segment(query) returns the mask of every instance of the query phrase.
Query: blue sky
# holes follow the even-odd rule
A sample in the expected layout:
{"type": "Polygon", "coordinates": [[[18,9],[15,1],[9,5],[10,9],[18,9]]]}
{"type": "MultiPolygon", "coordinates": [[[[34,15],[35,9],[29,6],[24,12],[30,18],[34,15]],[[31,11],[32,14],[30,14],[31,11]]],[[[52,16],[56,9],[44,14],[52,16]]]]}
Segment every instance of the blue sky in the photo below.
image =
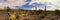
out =
{"type": "Polygon", "coordinates": [[[23,7],[17,6],[15,7],[18,8],[27,9],[27,10],[34,7],[44,8],[45,6],[46,5],[41,3],[37,4],[39,3],[34,3],[31,5],[30,6],[28,2],[27,4],[23,5],[21,6],[23,7]]]}
{"type": "Polygon", "coordinates": [[[29,10],[32,8],[36,7],[43,8],[45,7],[45,4],[34,2],[36,3],[32,3],[32,5],[30,5],[28,4],[32,1],[30,0],[25,1],[29,3],[25,3],[27,4],[21,6],[21,8],[20,6],[16,6],[16,8],[20,8],[29,10]]]}
{"type": "Polygon", "coordinates": [[[11,8],[15,8],[13,9],[18,8],[20,8],[30,10],[35,10],[35,7],[37,7],[37,9],[44,9],[45,6],[47,6],[47,10],[50,10],[59,9],[60,8],[60,1],[59,3],[60,0],[0,0],[0,8],[2,8],[8,6],[11,8]],[[59,8],[58,8],[58,7],[59,7],[59,8]]]}

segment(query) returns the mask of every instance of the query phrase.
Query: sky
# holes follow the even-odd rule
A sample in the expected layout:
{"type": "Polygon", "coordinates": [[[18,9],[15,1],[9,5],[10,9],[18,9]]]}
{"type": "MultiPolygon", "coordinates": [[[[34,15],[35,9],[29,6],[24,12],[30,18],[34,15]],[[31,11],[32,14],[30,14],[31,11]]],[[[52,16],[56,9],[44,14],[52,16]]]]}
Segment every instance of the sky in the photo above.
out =
{"type": "Polygon", "coordinates": [[[44,9],[45,5],[47,8],[45,9],[49,10],[53,10],[58,9],[60,10],[60,0],[0,0],[0,8],[3,8],[8,6],[12,9],[16,9],[20,8],[28,10],[35,10],[35,8],[36,6],[38,11],[40,9],[44,10],[45,8],[44,9]]]}

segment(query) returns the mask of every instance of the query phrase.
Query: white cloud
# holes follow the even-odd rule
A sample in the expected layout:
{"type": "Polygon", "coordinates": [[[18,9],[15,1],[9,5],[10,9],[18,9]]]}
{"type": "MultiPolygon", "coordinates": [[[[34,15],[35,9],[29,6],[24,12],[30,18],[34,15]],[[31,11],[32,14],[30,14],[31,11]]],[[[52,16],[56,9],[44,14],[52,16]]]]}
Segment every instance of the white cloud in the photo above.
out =
{"type": "MultiPolygon", "coordinates": [[[[60,9],[60,0],[33,0],[28,4],[31,5],[36,2],[38,3],[42,3],[47,2],[48,6],[49,4],[49,2],[53,4],[53,5],[47,7],[47,11],[48,10],[60,9]]],[[[26,4],[28,2],[24,2],[27,0],[7,0],[7,2],[5,2],[2,0],[0,0],[0,7],[9,6],[12,8],[13,6],[21,6],[26,4]]],[[[39,9],[45,9],[43,8],[36,8],[39,9]]],[[[32,10],[34,9],[33,7],[32,10]]],[[[15,8],[16,7],[14,7],[14,8],[15,8]]]]}
{"type": "Polygon", "coordinates": [[[27,2],[24,1],[26,0],[8,0],[5,2],[2,0],[1,0],[0,5],[0,6],[4,7],[2,6],[11,6],[9,7],[14,6],[21,6],[27,3],[27,2]]]}
{"type": "Polygon", "coordinates": [[[37,9],[34,7],[30,9],[33,10],[39,10],[40,9],[44,10],[44,8],[37,7],[37,9]]]}
{"type": "MultiPolygon", "coordinates": [[[[36,2],[38,3],[42,3],[40,2],[45,3],[46,2],[48,6],[47,5],[47,10],[51,10],[60,9],[60,0],[32,0],[29,5],[31,5],[36,2]],[[50,5],[50,3],[51,3],[51,4],[50,5]]],[[[40,9],[45,9],[43,8],[37,8],[40,9]]],[[[34,9],[33,7],[32,9],[34,9]]]]}

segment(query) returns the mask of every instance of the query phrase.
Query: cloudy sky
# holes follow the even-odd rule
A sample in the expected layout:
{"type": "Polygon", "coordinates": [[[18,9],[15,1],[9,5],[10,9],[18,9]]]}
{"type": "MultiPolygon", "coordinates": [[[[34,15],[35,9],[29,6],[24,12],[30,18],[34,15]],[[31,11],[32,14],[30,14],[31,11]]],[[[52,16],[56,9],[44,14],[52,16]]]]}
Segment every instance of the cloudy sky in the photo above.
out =
{"type": "Polygon", "coordinates": [[[38,11],[40,9],[44,10],[45,5],[47,8],[47,10],[52,10],[59,9],[60,11],[60,0],[0,0],[0,8],[3,8],[9,6],[10,8],[14,8],[15,9],[20,8],[30,10],[35,10],[35,8],[36,6],[38,11]]]}

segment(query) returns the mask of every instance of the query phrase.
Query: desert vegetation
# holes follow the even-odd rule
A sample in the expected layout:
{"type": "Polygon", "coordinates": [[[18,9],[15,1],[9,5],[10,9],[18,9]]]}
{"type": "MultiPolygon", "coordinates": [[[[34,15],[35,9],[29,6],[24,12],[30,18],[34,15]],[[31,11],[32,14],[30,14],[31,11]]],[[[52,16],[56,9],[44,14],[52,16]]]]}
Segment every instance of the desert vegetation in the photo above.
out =
{"type": "MultiPolygon", "coordinates": [[[[8,12],[13,13],[13,11],[17,12],[17,15],[15,15],[19,17],[16,17],[20,19],[18,20],[60,20],[60,16],[59,18],[60,14],[60,10],[56,9],[55,11],[46,11],[46,14],[45,11],[41,10],[42,9],[38,10],[30,10],[18,9],[11,9],[8,7],[7,6],[4,10],[0,10],[0,15],[1,13],[0,17],[3,16],[1,17],[5,17],[2,19],[6,20],[8,20],[9,17],[7,16],[8,14],[8,12]],[[25,17],[27,18],[24,18],[25,17]]],[[[0,19],[0,20],[1,20],[1,19],[0,19]]]]}

